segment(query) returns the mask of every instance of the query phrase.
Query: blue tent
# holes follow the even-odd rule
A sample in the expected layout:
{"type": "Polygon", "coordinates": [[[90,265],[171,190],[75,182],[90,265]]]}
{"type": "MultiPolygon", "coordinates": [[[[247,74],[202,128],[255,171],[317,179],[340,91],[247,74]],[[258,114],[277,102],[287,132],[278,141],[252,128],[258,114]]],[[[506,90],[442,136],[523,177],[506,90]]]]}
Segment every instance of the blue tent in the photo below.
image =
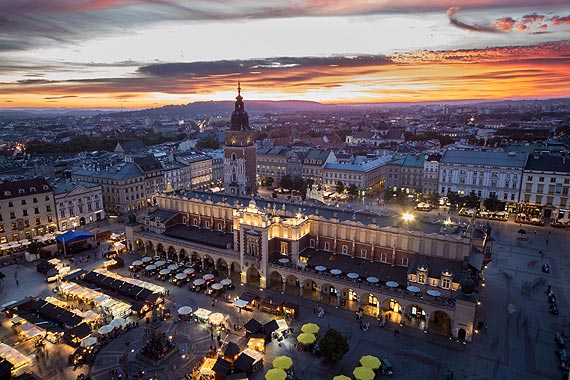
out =
{"type": "Polygon", "coordinates": [[[84,230],[70,230],[56,237],[56,240],[60,243],[68,244],[69,243],[85,240],[92,238],[94,238],[94,234],[88,231],[84,230]]]}

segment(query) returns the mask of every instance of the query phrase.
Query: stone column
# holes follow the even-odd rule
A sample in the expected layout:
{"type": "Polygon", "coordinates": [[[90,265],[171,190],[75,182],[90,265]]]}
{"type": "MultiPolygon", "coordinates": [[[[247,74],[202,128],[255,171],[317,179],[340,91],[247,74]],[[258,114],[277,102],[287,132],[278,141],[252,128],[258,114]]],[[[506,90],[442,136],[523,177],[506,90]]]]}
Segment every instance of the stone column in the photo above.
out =
{"type": "Polygon", "coordinates": [[[341,297],[340,293],[337,293],[337,307],[340,307],[341,303],[341,297]]]}
{"type": "Polygon", "coordinates": [[[429,325],[430,315],[429,313],[426,313],[425,325],[424,329],[427,333],[429,325]]]}
{"type": "Polygon", "coordinates": [[[286,280],[282,279],[282,294],[284,294],[286,290],[286,280]]]}
{"type": "Polygon", "coordinates": [[[300,288],[299,295],[300,298],[303,297],[303,290],[304,284],[301,280],[299,283],[300,288]]]}
{"type": "Polygon", "coordinates": [[[322,289],[321,287],[317,287],[317,295],[318,295],[317,299],[320,303],[322,294],[322,289]]]}
{"type": "Polygon", "coordinates": [[[297,265],[299,257],[299,240],[295,240],[291,242],[291,260],[293,265],[297,265]]]}
{"type": "Polygon", "coordinates": [[[227,277],[230,278],[231,276],[231,263],[229,263],[227,267],[227,277]]]}

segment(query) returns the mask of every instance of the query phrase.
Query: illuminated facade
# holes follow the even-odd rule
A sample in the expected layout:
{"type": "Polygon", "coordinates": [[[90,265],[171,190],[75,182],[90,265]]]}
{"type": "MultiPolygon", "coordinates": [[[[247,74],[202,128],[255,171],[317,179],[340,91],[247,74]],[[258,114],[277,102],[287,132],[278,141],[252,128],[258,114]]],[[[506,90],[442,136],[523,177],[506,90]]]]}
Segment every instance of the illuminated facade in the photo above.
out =
{"type": "Polygon", "coordinates": [[[127,227],[127,239],[130,247],[145,255],[160,255],[180,261],[199,263],[204,270],[216,270],[221,274],[260,288],[270,288],[336,306],[357,310],[373,316],[386,315],[412,326],[469,340],[474,331],[473,324],[477,299],[475,288],[462,286],[466,281],[479,282],[484,256],[492,250],[489,231],[449,228],[414,222],[414,226],[394,224],[394,219],[368,213],[349,213],[334,209],[305,207],[304,212],[295,205],[265,202],[201,192],[190,192],[182,194],[157,195],[157,208],[127,227]],[[359,278],[351,279],[347,273],[357,273],[359,278]],[[341,275],[331,274],[331,269],[339,269],[341,275]],[[390,281],[397,284],[394,288],[387,285],[390,281]]]}

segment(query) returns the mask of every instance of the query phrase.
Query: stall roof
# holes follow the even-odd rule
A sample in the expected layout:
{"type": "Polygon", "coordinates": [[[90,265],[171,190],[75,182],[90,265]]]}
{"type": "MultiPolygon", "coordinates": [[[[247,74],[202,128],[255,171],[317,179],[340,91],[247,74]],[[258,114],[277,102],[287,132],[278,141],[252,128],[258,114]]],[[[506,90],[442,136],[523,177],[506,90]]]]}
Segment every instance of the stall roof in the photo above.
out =
{"type": "Polygon", "coordinates": [[[235,368],[236,368],[244,372],[247,372],[251,370],[255,361],[255,359],[242,352],[239,357],[238,357],[234,363],[235,368]]]}
{"type": "Polygon", "coordinates": [[[82,340],[86,338],[90,335],[92,331],[90,327],[86,323],[82,323],[70,329],[69,329],[64,333],[72,337],[76,337],[81,340],[82,340]]]}
{"type": "Polygon", "coordinates": [[[224,357],[231,358],[233,359],[236,355],[240,353],[241,349],[240,348],[236,343],[232,342],[228,342],[225,347],[223,351],[223,353],[224,357]]]}
{"type": "Polygon", "coordinates": [[[228,361],[221,358],[218,358],[212,368],[213,371],[217,373],[225,376],[226,375],[230,372],[231,368],[231,363],[228,361]]]}
{"type": "Polygon", "coordinates": [[[77,269],[71,272],[67,275],[62,278],[63,281],[69,281],[78,277],[79,277],[87,272],[83,269],[77,269]]]}
{"type": "Polygon", "coordinates": [[[94,238],[94,234],[88,231],[84,230],[70,230],[58,236],[57,235],[56,240],[60,243],[64,243],[66,244],[78,241],[86,240],[92,238],[94,238]]]}
{"type": "Polygon", "coordinates": [[[247,322],[244,326],[247,332],[255,334],[257,333],[261,330],[262,326],[258,321],[252,318],[252,319],[247,322]]]}
{"type": "Polygon", "coordinates": [[[272,320],[263,325],[263,328],[266,334],[270,334],[273,332],[278,330],[279,328],[279,326],[276,320],[272,320]]]}

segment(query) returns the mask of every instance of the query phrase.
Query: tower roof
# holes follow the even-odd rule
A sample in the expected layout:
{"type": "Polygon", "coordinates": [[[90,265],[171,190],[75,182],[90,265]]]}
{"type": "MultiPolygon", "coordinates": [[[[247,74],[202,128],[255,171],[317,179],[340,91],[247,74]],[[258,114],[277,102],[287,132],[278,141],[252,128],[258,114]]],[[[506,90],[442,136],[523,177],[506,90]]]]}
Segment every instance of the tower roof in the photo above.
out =
{"type": "Polygon", "coordinates": [[[241,95],[241,87],[239,79],[238,82],[238,94],[236,98],[235,107],[231,117],[231,130],[235,131],[239,131],[250,130],[249,123],[249,118],[247,113],[244,108],[243,98],[241,95]]]}

